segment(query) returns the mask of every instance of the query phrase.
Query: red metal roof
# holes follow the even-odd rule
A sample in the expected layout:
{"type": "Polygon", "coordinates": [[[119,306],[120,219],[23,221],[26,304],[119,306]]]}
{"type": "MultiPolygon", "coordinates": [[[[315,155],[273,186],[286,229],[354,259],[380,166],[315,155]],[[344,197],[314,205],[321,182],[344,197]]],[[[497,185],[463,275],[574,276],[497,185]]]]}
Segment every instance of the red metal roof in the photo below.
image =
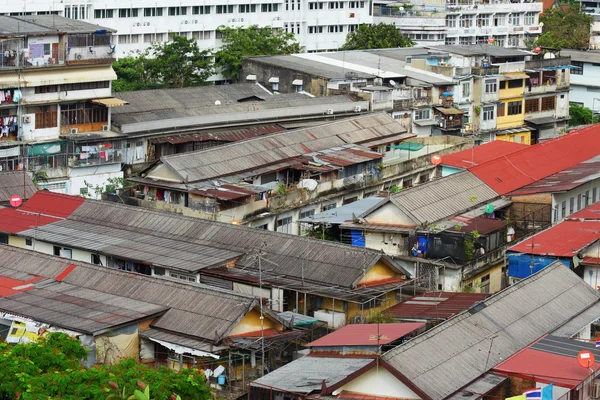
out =
{"type": "Polygon", "coordinates": [[[39,280],[41,278],[37,276],[25,281],[10,278],[4,276],[0,276],[0,298],[8,296],[32,289],[33,286],[26,286],[29,284],[39,280]]]}
{"type": "Polygon", "coordinates": [[[9,233],[18,233],[32,228],[36,226],[41,226],[61,220],[55,217],[43,216],[31,213],[25,213],[15,209],[9,208],[0,209],[0,232],[9,233]]]}
{"type": "Polygon", "coordinates": [[[473,148],[443,156],[441,165],[464,169],[468,169],[476,165],[482,164],[502,156],[510,154],[521,150],[530,146],[523,144],[505,141],[496,140],[473,148]]]}
{"type": "Polygon", "coordinates": [[[43,214],[63,218],[65,218],[72,214],[86,199],[82,197],[60,194],[44,191],[38,191],[18,210],[23,211],[43,214]]]}
{"type": "Polygon", "coordinates": [[[384,345],[399,339],[425,325],[424,323],[392,323],[388,324],[351,324],[343,327],[334,332],[329,334],[306,345],[306,347],[321,347],[344,346],[353,346],[370,345],[375,346],[378,344],[377,335],[380,335],[379,344],[384,345]]]}
{"type": "Polygon", "coordinates": [[[398,318],[421,319],[447,319],[469,308],[473,305],[489,296],[488,294],[472,293],[438,292],[430,292],[417,296],[413,297],[386,310],[391,315],[398,318]]]}
{"type": "Polygon", "coordinates": [[[569,216],[568,219],[573,220],[585,219],[586,220],[600,220],[600,202],[591,205],[582,210],[579,211],[569,216]]]}
{"type": "Polygon", "coordinates": [[[577,254],[583,248],[600,239],[600,221],[590,221],[566,220],[531,237],[509,248],[508,251],[530,254],[555,256],[560,257],[571,257],[577,254]]]}
{"type": "Polygon", "coordinates": [[[531,146],[518,151],[470,168],[470,171],[499,194],[503,195],[563,170],[576,164],[592,158],[600,154],[600,125],[597,124],[559,137],[555,139],[531,146]]]}

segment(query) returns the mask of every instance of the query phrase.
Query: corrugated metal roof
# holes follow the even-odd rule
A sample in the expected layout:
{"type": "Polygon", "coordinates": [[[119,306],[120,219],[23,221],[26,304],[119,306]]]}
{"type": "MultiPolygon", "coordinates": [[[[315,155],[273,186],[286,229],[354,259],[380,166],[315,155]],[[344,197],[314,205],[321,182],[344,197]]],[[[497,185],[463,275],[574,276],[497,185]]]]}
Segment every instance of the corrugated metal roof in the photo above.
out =
{"type": "Polygon", "coordinates": [[[561,257],[572,257],[576,255],[584,248],[600,239],[600,221],[592,221],[566,220],[528,238],[512,247],[508,248],[509,252],[561,257]]]}
{"type": "Polygon", "coordinates": [[[152,328],[138,333],[142,337],[154,339],[176,344],[185,347],[206,352],[216,352],[226,348],[222,346],[215,346],[214,344],[204,341],[182,336],[169,332],[159,330],[157,329],[152,328]]]}
{"type": "Polygon", "coordinates": [[[567,322],[551,333],[555,336],[568,338],[572,338],[592,323],[598,320],[600,316],[600,300],[590,306],[585,310],[567,322]]]}
{"type": "MultiPolygon", "coordinates": [[[[51,285],[46,285],[42,288],[37,288],[9,296],[0,298],[0,310],[8,313],[27,317],[37,321],[87,334],[98,334],[120,326],[125,326],[141,320],[156,316],[166,311],[167,307],[133,299],[115,294],[110,294],[87,288],[83,288],[65,283],[58,283],[51,285]]],[[[0,266],[0,275],[4,269],[0,266]]]]}
{"type": "Polygon", "coordinates": [[[452,396],[447,399],[450,400],[479,400],[486,397],[481,395],[483,395],[488,393],[506,381],[508,377],[492,373],[487,373],[468,385],[452,396]]]}
{"type": "Polygon", "coordinates": [[[390,196],[391,202],[406,212],[419,223],[432,222],[443,220],[462,212],[479,204],[487,202],[498,197],[498,194],[469,171],[464,171],[398,192],[390,196]]]}
{"type": "Polygon", "coordinates": [[[32,87],[48,85],[79,83],[102,81],[111,81],[117,79],[116,74],[110,65],[97,66],[79,67],[76,69],[65,67],[49,70],[45,68],[37,69],[27,69],[19,75],[16,72],[11,74],[4,74],[0,76],[0,86],[9,87],[13,85],[12,87],[32,87]]]}
{"type": "Polygon", "coordinates": [[[267,126],[251,127],[239,129],[216,131],[182,134],[167,136],[153,138],[149,140],[152,143],[167,143],[176,144],[192,142],[213,141],[219,141],[230,142],[249,139],[267,134],[283,132],[285,129],[277,125],[265,125],[267,126]]]}
{"type": "Polygon", "coordinates": [[[90,23],[79,20],[73,19],[55,15],[23,15],[13,17],[18,19],[49,28],[53,30],[69,34],[74,33],[96,33],[100,34],[104,31],[113,33],[117,32],[117,30],[90,23]]]}
{"type": "Polygon", "coordinates": [[[469,308],[478,302],[483,300],[490,295],[476,293],[431,292],[412,297],[405,301],[395,305],[385,311],[397,318],[408,319],[436,319],[441,320],[448,319],[456,315],[469,308]]]}
{"type": "Polygon", "coordinates": [[[0,173],[0,203],[8,202],[12,196],[18,196],[25,200],[31,197],[37,190],[35,185],[28,174],[22,171],[4,171],[0,173]],[[25,199],[23,197],[25,193],[25,199]]]}
{"type": "Polygon", "coordinates": [[[350,375],[360,370],[374,361],[368,358],[342,358],[316,357],[306,356],[281,367],[258,379],[251,383],[252,386],[260,387],[275,388],[276,390],[285,391],[296,393],[310,393],[314,391],[320,391],[324,382],[326,386],[330,386],[341,381],[350,375]]]}
{"type": "Polygon", "coordinates": [[[356,218],[364,212],[384,200],[383,198],[374,196],[355,201],[337,208],[325,211],[304,218],[298,221],[300,222],[313,223],[317,224],[322,223],[341,224],[345,222],[353,222],[355,218],[356,218]]]}
{"type": "Polygon", "coordinates": [[[161,157],[161,161],[168,166],[180,176],[182,181],[194,182],[232,175],[252,170],[302,155],[354,143],[365,143],[372,140],[394,135],[405,132],[400,123],[384,112],[325,124],[318,126],[284,133],[269,135],[201,151],[161,157]]]}
{"type": "Polygon", "coordinates": [[[578,219],[593,220],[600,220],[600,202],[597,202],[567,217],[569,219],[580,220],[578,219]]]}
{"type": "Polygon", "coordinates": [[[471,168],[470,171],[497,192],[502,195],[510,192],[566,169],[576,164],[600,155],[600,141],[597,137],[600,133],[600,125],[594,125],[589,127],[569,133],[552,140],[537,144],[471,168]]]}
{"type": "Polygon", "coordinates": [[[51,29],[42,25],[29,22],[27,22],[20,17],[19,18],[12,16],[2,15],[0,18],[0,36],[7,37],[13,37],[17,35],[33,36],[40,35],[48,35],[57,33],[56,29],[51,29]]]}
{"type": "MultiPolygon", "coordinates": [[[[20,235],[71,247],[79,248],[141,261],[149,264],[196,271],[200,269],[218,265],[240,256],[238,265],[249,270],[257,270],[256,250],[261,248],[273,274],[294,279],[304,277],[305,281],[327,286],[339,286],[350,288],[363,276],[363,271],[382,259],[390,260],[379,251],[363,248],[359,250],[351,246],[293,235],[255,229],[119,204],[87,199],[64,220],[21,232],[20,235]]],[[[60,198],[64,196],[48,192],[38,192],[28,203],[39,204],[40,209],[48,214],[44,204],[46,198],[60,198]]],[[[28,211],[36,212],[35,208],[29,207],[28,211]]]]}
{"type": "Polygon", "coordinates": [[[528,147],[528,145],[512,142],[496,140],[472,148],[443,156],[442,159],[441,165],[465,169],[484,163],[505,155],[510,154],[528,147]]]}
{"type": "Polygon", "coordinates": [[[417,330],[425,325],[425,323],[387,323],[385,324],[354,324],[346,325],[339,329],[325,336],[307,344],[306,347],[326,347],[349,346],[375,346],[388,344],[403,337],[417,330]]]}
{"type": "Polygon", "coordinates": [[[127,272],[105,267],[101,267],[4,245],[0,245],[0,269],[8,269],[54,279],[70,265],[77,265],[61,282],[76,287],[80,290],[89,289],[93,291],[123,297],[122,304],[130,299],[137,302],[153,304],[170,309],[153,325],[171,332],[213,343],[219,343],[231,330],[240,319],[252,308],[259,305],[254,297],[200,284],[192,284],[161,278],[127,272]]]}
{"type": "Polygon", "coordinates": [[[472,382],[490,369],[579,314],[598,301],[600,294],[558,261],[543,270],[492,296],[473,309],[464,312],[384,354],[383,358],[432,399],[443,399],[456,393],[459,389],[472,382]]]}

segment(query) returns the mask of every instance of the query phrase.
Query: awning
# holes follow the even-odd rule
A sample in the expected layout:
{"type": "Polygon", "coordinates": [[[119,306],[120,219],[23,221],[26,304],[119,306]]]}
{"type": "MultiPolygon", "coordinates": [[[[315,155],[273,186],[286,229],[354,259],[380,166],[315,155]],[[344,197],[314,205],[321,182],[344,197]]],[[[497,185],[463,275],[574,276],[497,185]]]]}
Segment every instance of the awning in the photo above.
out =
{"type": "Polygon", "coordinates": [[[303,80],[297,79],[292,82],[292,85],[299,86],[303,85],[303,80]]]}
{"type": "Polygon", "coordinates": [[[112,97],[110,98],[96,99],[90,100],[94,103],[101,104],[107,107],[119,107],[124,105],[129,104],[129,102],[116,98],[112,97]]]}
{"type": "Polygon", "coordinates": [[[70,69],[66,66],[51,69],[43,68],[33,70],[25,69],[20,78],[16,72],[0,75],[0,89],[4,89],[20,87],[30,87],[50,85],[104,81],[111,81],[117,79],[116,74],[111,66],[92,67],[88,68],[70,69]]]}
{"type": "Polygon", "coordinates": [[[269,83],[279,83],[279,77],[272,77],[270,78],[269,79],[269,83]]]}
{"type": "Polygon", "coordinates": [[[61,152],[62,146],[67,142],[53,142],[55,143],[40,144],[36,144],[28,148],[28,156],[38,156],[51,155],[56,154],[61,152]]]}
{"type": "Polygon", "coordinates": [[[257,76],[255,75],[247,75],[246,80],[249,81],[255,81],[257,80],[257,76]]]}
{"type": "Polygon", "coordinates": [[[522,72],[510,72],[512,73],[507,73],[500,76],[500,80],[504,80],[502,81],[509,80],[527,79],[531,78],[526,73],[522,72]]]}
{"type": "Polygon", "coordinates": [[[220,359],[218,355],[207,352],[202,351],[193,349],[188,347],[182,346],[153,338],[148,336],[148,339],[161,345],[173,351],[177,354],[185,354],[183,353],[204,357],[211,357],[216,359],[220,359]]]}
{"type": "Polygon", "coordinates": [[[420,143],[408,142],[404,142],[397,145],[392,145],[391,147],[395,149],[413,151],[418,151],[422,149],[425,145],[420,143]]]}
{"type": "MultiPolygon", "coordinates": [[[[152,328],[145,331],[140,331],[139,335],[144,338],[148,339],[165,347],[173,351],[177,354],[189,354],[202,357],[211,357],[217,359],[221,358],[218,355],[211,352],[211,345],[207,344],[200,340],[183,337],[169,332],[165,332],[152,328]]],[[[223,347],[217,346],[213,346],[218,350],[224,349],[223,347]]]]}

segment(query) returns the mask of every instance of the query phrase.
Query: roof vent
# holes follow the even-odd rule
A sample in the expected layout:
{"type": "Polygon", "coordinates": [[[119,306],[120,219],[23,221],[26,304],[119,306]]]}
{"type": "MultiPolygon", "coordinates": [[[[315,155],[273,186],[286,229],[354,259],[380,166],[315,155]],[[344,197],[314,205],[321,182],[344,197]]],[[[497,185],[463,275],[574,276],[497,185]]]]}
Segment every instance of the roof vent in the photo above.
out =
{"type": "Polygon", "coordinates": [[[468,309],[468,312],[471,314],[475,314],[487,307],[487,304],[484,302],[479,302],[477,303],[468,309]]]}

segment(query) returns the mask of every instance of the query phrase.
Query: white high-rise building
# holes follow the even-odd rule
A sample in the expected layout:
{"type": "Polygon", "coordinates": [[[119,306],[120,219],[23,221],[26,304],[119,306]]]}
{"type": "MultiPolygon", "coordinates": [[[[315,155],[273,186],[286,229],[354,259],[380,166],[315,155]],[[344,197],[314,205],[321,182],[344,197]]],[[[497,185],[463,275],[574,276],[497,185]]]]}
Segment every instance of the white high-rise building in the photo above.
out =
{"type": "Polygon", "coordinates": [[[118,30],[116,41],[116,55],[120,57],[147,48],[153,42],[167,41],[169,33],[175,33],[197,39],[201,49],[219,48],[221,42],[218,27],[223,25],[233,27],[257,25],[284,29],[294,33],[303,49],[308,52],[338,49],[345,43],[346,35],[360,24],[373,22],[370,1],[253,0],[168,0],[164,1],[132,0],[125,2],[117,0],[32,0],[17,2],[9,0],[0,0],[0,14],[14,15],[44,13],[50,12],[70,18],[98,24],[118,30]]]}

